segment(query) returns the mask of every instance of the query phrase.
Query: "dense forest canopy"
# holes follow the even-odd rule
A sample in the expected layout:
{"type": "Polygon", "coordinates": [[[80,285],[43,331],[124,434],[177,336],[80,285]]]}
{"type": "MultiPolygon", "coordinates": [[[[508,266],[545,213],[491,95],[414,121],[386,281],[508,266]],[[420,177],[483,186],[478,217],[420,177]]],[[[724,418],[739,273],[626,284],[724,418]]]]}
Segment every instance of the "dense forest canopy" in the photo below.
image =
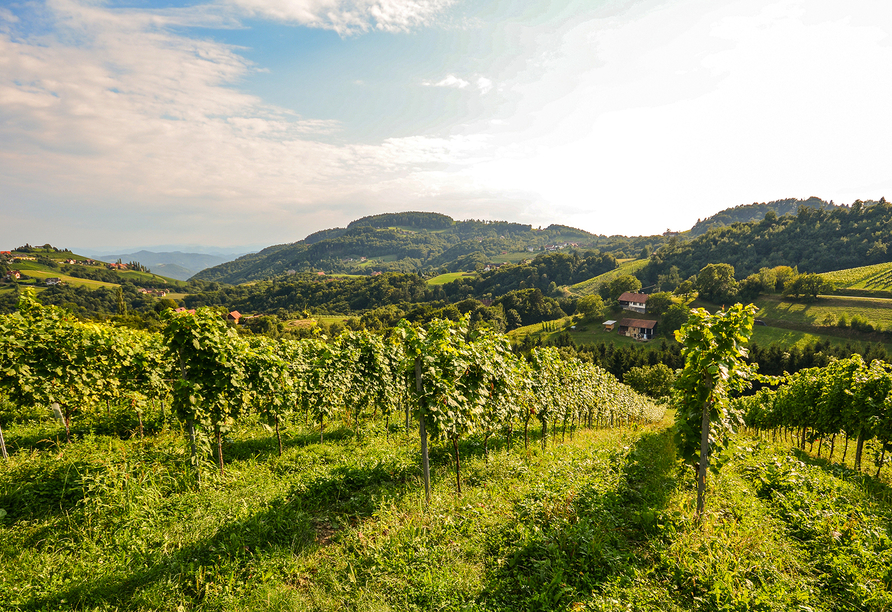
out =
{"type": "Polygon", "coordinates": [[[798,212],[800,206],[825,210],[834,209],[834,202],[827,202],[815,196],[804,200],[792,198],[763,203],[756,203],[741,205],[723,210],[703,220],[698,219],[697,223],[692,227],[689,233],[692,238],[706,233],[711,228],[724,226],[739,222],[748,222],[762,220],[770,210],[777,216],[794,215],[798,212]]]}
{"type": "Polygon", "coordinates": [[[703,235],[686,242],[674,236],[652,255],[649,264],[640,272],[644,282],[657,282],[660,275],[668,275],[674,266],[681,277],[686,278],[696,274],[708,264],[726,263],[732,265],[738,278],[745,277],[767,267],[786,266],[797,267],[800,272],[818,273],[890,261],[891,254],[887,248],[892,242],[892,206],[882,198],[879,202],[856,202],[850,207],[818,208],[801,206],[795,216],[779,216],[770,210],[762,220],[713,228],[703,235]]]}

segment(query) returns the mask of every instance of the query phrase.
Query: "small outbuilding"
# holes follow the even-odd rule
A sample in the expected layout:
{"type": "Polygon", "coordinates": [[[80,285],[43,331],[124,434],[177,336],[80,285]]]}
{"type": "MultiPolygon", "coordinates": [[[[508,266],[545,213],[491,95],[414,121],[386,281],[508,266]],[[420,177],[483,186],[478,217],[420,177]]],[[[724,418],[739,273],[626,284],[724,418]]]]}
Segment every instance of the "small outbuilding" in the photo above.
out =
{"type": "Polygon", "coordinates": [[[616,320],[607,320],[602,323],[604,330],[609,332],[614,330],[616,324],[616,320]]]}
{"type": "Polygon", "coordinates": [[[626,319],[622,319],[618,324],[618,333],[638,340],[646,341],[652,339],[654,335],[654,329],[657,322],[652,320],[626,319]]]}

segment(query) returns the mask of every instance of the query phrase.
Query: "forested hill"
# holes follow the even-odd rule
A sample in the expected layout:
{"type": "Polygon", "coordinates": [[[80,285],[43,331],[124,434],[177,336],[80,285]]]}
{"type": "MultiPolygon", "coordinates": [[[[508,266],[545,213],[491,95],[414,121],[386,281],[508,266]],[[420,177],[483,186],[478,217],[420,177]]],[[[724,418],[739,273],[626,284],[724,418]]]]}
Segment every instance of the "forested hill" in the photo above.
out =
{"type": "Polygon", "coordinates": [[[850,207],[842,206],[827,208],[802,206],[794,216],[780,216],[770,210],[762,220],[713,228],[693,240],[685,241],[674,238],[652,255],[650,262],[642,271],[642,277],[653,282],[661,275],[668,275],[674,266],[681,278],[691,277],[709,263],[728,263],[734,266],[737,278],[741,278],[758,271],[761,267],[796,266],[800,272],[823,272],[892,261],[892,205],[883,199],[878,202],[856,202],[850,207]]]}
{"type": "MultiPolygon", "coordinates": [[[[370,275],[375,272],[407,272],[426,273],[480,269],[488,263],[507,260],[517,262],[548,250],[560,249],[608,253],[618,259],[648,257],[654,250],[661,252],[646,272],[655,277],[674,265],[690,276],[707,263],[728,262],[743,271],[766,265],[799,265],[801,271],[822,271],[883,261],[880,251],[861,246],[867,235],[853,242],[841,241],[850,230],[858,234],[862,229],[846,225],[850,209],[815,197],[804,200],[790,199],[736,206],[710,216],[679,236],[662,235],[633,237],[596,235],[580,229],[554,224],[543,229],[513,222],[473,220],[457,221],[446,215],[428,212],[383,213],[355,220],[346,227],[318,231],[297,242],[272,246],[253,254],[199,272],[193,279],[233,284],[270,279],[290,273],[316,272],[370,275]],[[822,227],[818,233],[843,242],[840,253],[847,258],[843,262],[815,247],[823,243],[802,244],[801,262],[795,248],[784,244],[774,245],[770,236],[782,231],[805,231],[801,224],[810,222],[795,216],[800,207],[815,213],[815,224],[830,218],[838,230],[822,227]],[[745,231],[736,227],[740,223],[757,225],[745,231]],[[771,221],[765,225],[758,225],[767,215],[771,221]]],[[[783,234],[782,239],[800,245],[798,236],[783,234]]],[[[877,202],[866,202],[856,206],[869,209],[877,202]]],[[[890,242],[884,238],[877,249],[890,242]]]]}
{"type": "Polygon", "coordinates": [[[195,276],[196,280],[225,282],[232,284],[266,279],[292,272],[311,272],[369,274],[373,272],[419,272],[444,268],[448,270],[471,269],[506,254],[534,257],[537,252],[557,248],[593,248],[597,245],[610,242],[611,238],[595,235],[572,227],[553,225],[540,230],[524,224],[476,220],[458,221],[439,213],[406,212],[371,216],[354,221],[345,228],[334,228],[317,232],[296,243],[274,246],[201,272],[195,276]]]}
{"type": "Polygon", "coordinates": [[[734,223],[758,221],[764,218],[769,211],[773,211],[777,216],[794,215],[798,212],[800,206],[824,210],[829,210],[835,208],[834,204],[815,197],[804,200],[792,198],[763,203],[757,203],[741,205],[723,210],[707,218],[698,221],[688,233],[690,238],[704,234],[711,228],[730,225],[734,223]]]}

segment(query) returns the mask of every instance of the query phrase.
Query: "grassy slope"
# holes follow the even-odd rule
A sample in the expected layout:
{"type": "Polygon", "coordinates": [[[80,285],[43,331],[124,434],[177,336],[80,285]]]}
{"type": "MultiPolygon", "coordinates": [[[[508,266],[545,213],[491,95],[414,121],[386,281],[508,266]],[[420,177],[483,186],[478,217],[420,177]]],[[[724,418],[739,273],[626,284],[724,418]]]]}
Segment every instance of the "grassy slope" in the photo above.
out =
{"type": "Polygon", "coordinates": [[[831,272],[823,273],[819,275],[834,283],[837,287],[844,288],[869,289],[884,289],[888,288],[889,282],[878,283],[880,278],[892,270],[892,262],[873,265],[847,269],[831,272]]]}
{"type": "MultiPolygon", "coordinates": [[[[21,270],[23,274],[39,279],[42,283],[46,278],[58,277],[71,286],[82,286],[94,289],[99,287],[114,288],[119,284],[74,277],[35,262],[27,261],[11,265],[13,269],[21,270]]],[[[183,286],[187,283],[149,273],[130,271],[125,271],[115,273],[119,276],[142,286],[151,286],[153,282],[172,283],[183,286]]],[[[61,261],[65,257],[56,257],[61,261]]]]}
{"type": "Polygon", "coordinates": [[[569,287],[570,292],[577,295],[591,295],[597,293],[599,288],[604,284],[622,275],[633,274],[642,268],[648,263],[648,259],[641,259],[639,260],[627,260],[622,263],[614,270],[581,282],[569,287]]]}
{"type": "Polygon", "coordinates": [[[460,278],[467,277],[475,277],[478,275],[473,272],[456,272],[452,273],[441,274],[426,281],[428,285],[440,285],[448,283],[460,278]]]}
{"type": "Polygon", "coordinates": [[[840,296],[823,296],[814,303],[786,301],[777,296],[762,296],[755,302],[759,309],[756,317],[767,322],[775,321],[819,327],[824,326],[834,326],[843,316],[848,322],[856,315],[877,327],[884,329],[892,328],[892,300],[877,298],[864,298],[840,296]]]}
{"type": "Polygon", "coordinates": [[[6,428],[13,458],[0,466],[0,507],[7,509],[0,546],[0,591],[12,609],[299,610],[888,610],[890,599],[887,585],[889,493],[883,484],[769,442],[743,439],[713,485],[703,524],[691,520],[695,497],[692,473],[678,464],[667,423],[584,433],[542,451],[535,440],[528,456],[518,441],[510,454],[495,441],[488,462],[473,442],[463,445],[464,494],[454,495],[449,457],[441,443],[432,448],[434,494],[430,508],[424,510],[415,439],[394,431],[386,442],[379,425],[359,438],[347,430],[332,431],[323,445],[317,434],[293,424],[285,429],[286,452],[279,458],[269,433],[258,427],[242,427],[231,434],[226,477],[211,477],[199,491],[183,473],[187,446],[180,434],[164,433],[145,442],[90,435],[69,447],[48,442],[60,434],[55,425],[14,423],[6,428]]]}

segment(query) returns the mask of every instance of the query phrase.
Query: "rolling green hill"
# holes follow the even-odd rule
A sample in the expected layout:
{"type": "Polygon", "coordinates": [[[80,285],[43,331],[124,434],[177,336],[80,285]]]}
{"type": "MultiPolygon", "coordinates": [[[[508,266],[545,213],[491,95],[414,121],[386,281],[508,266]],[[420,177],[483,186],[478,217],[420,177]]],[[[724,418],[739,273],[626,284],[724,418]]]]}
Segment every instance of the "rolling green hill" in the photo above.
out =
{"type": "Polygon", "coordinates": [[[279,245],[200,272],[193,277],[197,280],[223,282],[233,284],[272,278],[292,270],[299,272],[322,271],[329,273],[417,272],[438,270],[443,267],[452,272],[473,270],[479,264],[517,258],[519,253],[528,253],[530,258],[540,251],[576,248],[594,248],[606,238],[559,224],[540,229],[518,223],[479,221],[456,221],[447,216],[434,213],[409,212],[377,215],[363,218],[350,223],[347,228],[334,228],[313,234],[296,243],[279,245]]]}
{"type": "Polygon", "coordinates": [[[643,259],[624,262],[615,269],[589,279],[570,286],[569,289],[572,294],[581,296],[588,295],[593,295],[597,293],[601,286],[620,276],[627,275],[635,275],[647,265],[648,260],[643,259]]]}

